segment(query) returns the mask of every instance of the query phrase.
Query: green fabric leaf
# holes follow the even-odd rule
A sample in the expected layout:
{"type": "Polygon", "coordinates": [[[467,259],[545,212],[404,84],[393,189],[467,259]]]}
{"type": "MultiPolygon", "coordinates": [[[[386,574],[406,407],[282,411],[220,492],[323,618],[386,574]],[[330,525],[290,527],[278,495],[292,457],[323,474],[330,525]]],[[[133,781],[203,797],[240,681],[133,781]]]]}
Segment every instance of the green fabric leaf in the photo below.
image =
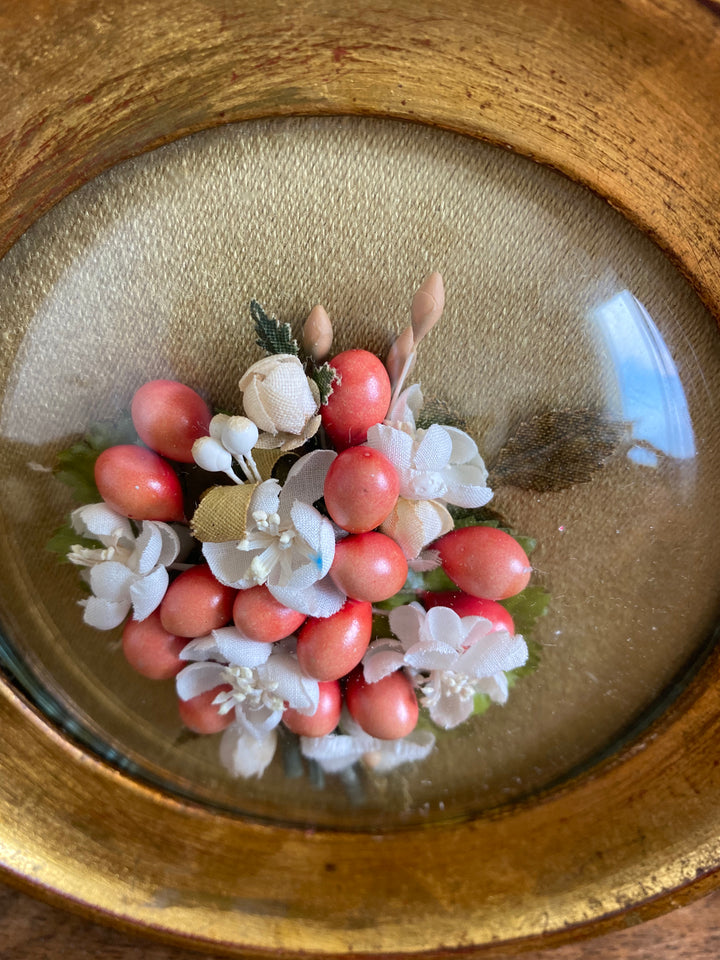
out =
{"type": "Polygon", "coordinates": [[[318,367],[313,365],[310,375],[317,385],[319,390],[321,406],[327,404],[329,398],[333,391],[333,385],[336,380],[339,381],[339,376],[336,370],[327,362],[318,367]]]}
{"type": "Polygon", "coordinates": [[[490,697],[484,693],[476,693],[473,699],[473,708],[472,715],[475,716],[482,715],[488,710],[492,703],[490,697]]]}
{"type": "Polygon", "coordinates": [[[93,549],[102,549],[103,545],[101,542],[84,537],[75,532],[69,520],[68,520],[57,529],[49,540],[46,545],[47,550],[57,555],[60,562],[69,563],[67,556],[73,546],[76,545],[93,549]]]}
{"type": "Polygon", "coordinates": [[[84,438],[58,454],[54,473],[57,478],[69,487],[74,498],[81,504],[97,502],[101,500],[94,478],[95,463],[101,451],[116,445],[136,443],[138,438],[130,417],[126,415],[117,420],[111,421],[100,421],[90,426],[84,438]]]}
{"type": "Polygon", "coordinates": [[[455,583],[451,580],[441,566],[434,569],[423,574],[423,589],[427,591],[440,592],[450,590],[455,591],[459,589],[455,583]]]}
{"type": "Polygon", "coordinates": [[[535,672],[541,664],[542,645],[536,640],[525,637],[528,648],[528,660],[524,665],[514,670],[507,673],[509,687],[513,686],[516,680],[527,676],[535,672]]]}
{"type": "Polygon", "coordinates": [[[527,641],[527,636],[533,629],[538,619],[547,613],[551,597],[548,591],[538,585],[529,585],[520,593],[512,597],[499,601],[508,611],[513,618],[516,632],[523,635],[527,641]]]}
{"type": "Polygon", "coordinates": [[[504,485],[540,492],[560,491],[576,483],[588,482],[614,452],[621,440],[625,429],[624,424],[607,419],[601,412],[590,409],[551,411],[537,415],[523,423],[500,451],[491,469],[488,483],[493,488],[504,485]]]}
{"type": "Polygon", "coordinates": [[[267,315],[261,305],[253,299],[250,303],[250,313],[255,326],[257,337],[256,343],[270,355],[281,354],[291,354],[297,356],[299,352],[298,344],[292,336],[291,326],[287,323],[282,323],[276,319],[267,315]]]}

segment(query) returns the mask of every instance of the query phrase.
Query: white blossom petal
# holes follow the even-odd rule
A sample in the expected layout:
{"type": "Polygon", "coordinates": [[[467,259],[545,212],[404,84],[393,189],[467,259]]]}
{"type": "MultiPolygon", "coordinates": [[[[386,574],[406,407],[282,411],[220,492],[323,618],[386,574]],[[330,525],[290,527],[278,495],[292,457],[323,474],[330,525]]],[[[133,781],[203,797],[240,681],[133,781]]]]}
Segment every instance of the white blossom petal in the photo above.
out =
{"type": "MultiPolygon", "coordinates": [[[[177,559],[181,549],[181,538],[176,529],[170,525],[162,522],[155,521],[154,524],[159,531],[161,536],[161,548],[157,563],[165,567],[169,566],[177,559]]],[[[189,529],[183,525],[180,529],[185,532],[189,529]]]]}
{"type": "Polygon", "coordinates": [[[89,625],[97,629],[104,630],[112,629],[121,624],[129,612],[131,605],[129,600],[115,602],[92,596],[83,601],[84,610],[83,619],[89,625]]]}
{"type": "Polygon", "coordinates": [[[246,638],[236,627],[224,627],[212,631],[211,636],[221,657],[229,663],[242,667],[253,668],[265,663],[271,654],[274,645],[246,638]]]}
{"type": "Polygon", "coordinates": [[[413,438],[402,431],[383,424],[377,424],[369,428],[367,436],[367,446],[371,447],[384,455],[392,462],[399,474],[403,471],[410,469],[413,451],[413,438]]]}
{"type": "Polygon", "coordinates": [[[172,527],[165,523],[157,521],[144,521],[131,558],[128,562],[128,566],[144,577],[157,566],[165,567],[171,564],[177,557],[180,547],[180,540],[178,535],[172,527]]]}
{"type": "Polygon", "coordinates": [[[389,639],[381,639],[371,644],[362,661],[364,678],[369,683],[374,683],[393,673],[404,665],[404,651],[400,641],[389,639]]]}
{"type": "Polygon", "coordinates": [[[418,671],[427,671],[451,669],[457,660],[457,651],[449,644],[432,639],[428,639],[413,645],[406,651],[404,659],[405,664],[418,671]]]}
{"type": "MultiPolygon", "coordinates": [[[[443,425],[443,428],[451,440],[452,445],[451,449],[450,460],[453,464],[459,465],[467,463],[476,458],[480,459],[476,442],[464,431],[455,427],[443,425]]],[[[481,482],[484,482],[487,476],[487,471],[485,471],[485,476],[481,482]]]]}
{"type": "Polygon", "coordinates": [[[451,729],[463,723],[472,713],[474,705],[472,698],[464,699],[456,694],[450,694],[441,697],[433,704],[429,706],[429,714],[434,723],[444,729],[451,729]]]}
{"type": "Polygon", "coordinates": [[[452,449],[452,440],[444,427],[438,424],[432,424],[427,431],[418,431],[418,436],[422,437],[414,453],[413,462],[414,469],[420,471],[441,471],[449,462],[452,449]]]}
{"type": "Polygon", "coordinates": [[[476,508],[484,506],[492,499],[493,493],[492,489],[484,485],[486,477],[486,472],[473,465],[463,465],[454,468],[446,479],[446,488],[445,498],[448,502],[461,507],[476,508]]]}
{"type": "Polygon", "coordinates": [[[159,560],[162,548],[162,535],[156,524],[150,521],[145,521],[135,543],[135,547],[130,565],[135,572],[143,576],[147,574],[155,567],[159,560]]]}
{"type": "Polygon", "coordinates": [[[316,450],[306,454],[297,460],[290,470],[283,486],[280,498],[283,505],[290,504],[298,500],[306,504],[312,504],[323,496],[325,479],[330,468],[337,455],[336,451],[326,450],[316,450]]]}
{"type": "Polygon", "coordinates": [[[506,674],[501,672],[491,677],[483,678],[477,682],[476,687],[478,692],[487,694],[493,701],[501,705],[507,702],[508,696],[508,680],[506,674]]]}
{"type": "Polygon", "coordinates": [[[93,593],[96,597],[113,602],[123,602],[130,600],[130,587],[137,576],[122,563],[115,561],[106,561],[89,568],[89,582],[93,593]]]}
{"type": "Polygon", "coordinates": [[[527,644],[521,635],[513,636],[504,630],[491,631],[481,640],[474,643],[460,656],[454,669],[470,677],[477,678],[492,676],[501,672],[508,671],[521,667],[527,662],[528,654],[527,644]]]}
{"type": "Polygon", "coordinates": [[[443,606],[432,607],[427,613],[425,620],[425,628],[427,635],[437,642],[441,642],[453,647],[457,652],[462,649],[464,634],[461,623],[461,617],[451,608],[443,606]]]}
{"type": "Polygon", "coordinates": [[[255,585],[249,574],[250,567],[253,559],[260,551],[247,552],[238,550],[236,540],[217,543],[204,542],[202,548],[202,552],[215,578],[222,584],[239,589],[246,589],[255,585]]]}
{"type": "Polygon", "coordinates": [[[418,641],[420,637],[420,632],[425,621],[426,613],[419,603],[414,602],[399,606],[390,611],[389,618],[389,623],[391,630],[402,642],[405,649],[418,641]]]}
{"type": "Polygon", "coordinates": [[[130,540],[134,539],[133,528],[128,518],[116,512],[105,503],[101,502],[80,507],[71,512],[71,522],[74,530],[80,534],[89,534],[100,538],[109,537],[125,538],[130,540]]]}
{"type": "Polygon", "coordinates": [[[179,655],[180,659],[190,661],[198,661],[217,660],[222,658],[213,637],[210,635],[203,637],[194,639],[188,642],[183,648],[179,655]]]}
{"type": "Polygon", "coordinates": [[[219,755],[222,763],[234,777],[248,778],[253,776],[261,777],[273,758],[276,750],[277,738],[277,733],[273,729],[262,738],[258,738],[249,733],[239,724],[232,724],[223,733],[220,743],[219,755]]]}
{"type": "Polygon", "coordinates": [[[259,484],[252,494],[248,510],[249,516],[256,512],[260,511],[269,515],[278,511],[281,488],[279,482],[275,479],[269,479],[259,484]]]}
{"type": "Polygon", "coordinates": [[[317,710],[319,699],[319,686],[317,680],[309,677],[304,674],[296,658],[282,653],[277,653],[266,662],[262,669],[258,671],[264,682],[273,685],[276,693],[291,708],[303,714],[312,715],[317,710]]]}
{"type": "Polygon", "coordinates": [[[334,583],[328,575],[300,591],[268,584],[268,591],[282,604],[301,613],[317,618],[326,618],[339,611],[346,601],[347,597],[334,583]]]}
{"type": "Polygon", "coordinates": [[[165,567],[158,567],[149,575],[135,580],[130,586],[130,596],[133,607],[133,619],[137,621],[145,620],[152,612],[158,608],[166,593],[169,581],[168,573],[165,567]]]}
{"type": "Polygon", "coordinates": [[[225,676],[225,667],[215,662],[194,662],[183,668],[176,676],[176,688],[178,696],[181,700],[186,701],[202,694],[220,685],[228,682],[225,676]]]}

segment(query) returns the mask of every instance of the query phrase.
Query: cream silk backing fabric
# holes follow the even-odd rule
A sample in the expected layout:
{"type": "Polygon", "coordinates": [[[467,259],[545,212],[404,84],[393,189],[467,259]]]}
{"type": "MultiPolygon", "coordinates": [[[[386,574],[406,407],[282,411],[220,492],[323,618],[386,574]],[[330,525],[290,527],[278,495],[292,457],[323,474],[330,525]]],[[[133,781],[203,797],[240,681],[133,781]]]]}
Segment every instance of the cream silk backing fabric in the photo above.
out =
{"type": "Polygon", "coordinates": [[[422,766],[368,787],[362,817],[388,822],[487,807],[551,782],[611,743],[655,700],[709,633],[717,605],[718,519],[711,506],[718,477],[717,395],[719,360],[714,323],[660,252],[600,199],[552,172],[500,150],[432,129],[390,122],[337,118],[258,122],[208,131],[122,165],[76,192],[35,226],[0,263],[0,306],[4,328],[1,498],[5,543],[3,616],[13,639],[43,680],[94,732],[169,784],[250,812],[345,821],[349,815],[344,791],[336,785],[320,793],[298,780],[291,803],[280,795],[281,768],[257,782],[233,783],[222,773],[213,740],[181,740],[171,683],[155,684],[132,675],[111,637],[82,627],[76,571],[59,567],[42,546],[71,503],[65,493],[42,468],[90,421],[127,408],[134,389],[147,379],[169,376],[192,385],[223,409],[239,406],[238,377],[260,355],[250,328],[248,301],[257,298],[270,313],[299,324],[316,302],[324,303],[335,325],[337,350],[359,345],[382,354],[407,320],[411,294],[431,270],[442,271],[448,293],[445,317],[423,344],[415,378],[465,417],[485,456],[493,456],[515,424],[538,411],[598,405],[620,416],[617,377],[592,323],[593,310],[624,289],[644,303],[664,337],[686,391],[698,452],[694,461],[640,469],[620,454],[590,484],[545,496],[499,489],[495,501],[519,531],[539,538],[536,579],[553,593],[552,609],[536,635],[545,645],[541,668],[513,689],[510,700],[450,739],[422,766]]]}

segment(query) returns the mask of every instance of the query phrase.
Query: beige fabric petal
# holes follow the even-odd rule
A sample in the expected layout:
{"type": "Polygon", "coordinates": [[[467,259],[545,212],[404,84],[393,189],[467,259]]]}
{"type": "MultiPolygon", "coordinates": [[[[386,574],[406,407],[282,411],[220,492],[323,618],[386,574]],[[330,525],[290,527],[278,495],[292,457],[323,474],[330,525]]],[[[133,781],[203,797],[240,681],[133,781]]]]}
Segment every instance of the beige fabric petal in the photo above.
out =
{"type": "Polygon", "coordinates": [[[380,527],[380,531],[391,537],[398,543],[407,559],[411,560],[417,558],[424,547],[453,529],[454,523],[451,516],[445,507],[436,501],[424,500],[409,500],[400,497],[393,511],[380,527]]]}

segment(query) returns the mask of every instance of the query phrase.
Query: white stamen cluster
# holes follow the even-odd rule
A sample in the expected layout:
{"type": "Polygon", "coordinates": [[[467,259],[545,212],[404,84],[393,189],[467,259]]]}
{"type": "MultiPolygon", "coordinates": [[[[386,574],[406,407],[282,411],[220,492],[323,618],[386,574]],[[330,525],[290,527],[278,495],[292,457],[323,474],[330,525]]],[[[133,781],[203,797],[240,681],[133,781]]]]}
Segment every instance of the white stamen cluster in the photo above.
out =
{"type": "Polygon", "coordinates": [[[290,523],[281,530],[281,518],[277,512],[269,514],[261,509],[251,514],[254,526],[237,545],[237,549],[241,551],[262,550],[253,559],[249,568],[249,579],[259,585],[265,583],[270,573],[274,569],[278,571],[277,582],[281,587],[288,583],[299,557],[308,560],[317,560],[317,555],[290,523]]]}
{"type": "Polygon", "coordinates": [[[283,699],[275,692],[279,685],[278,681],[263,681],[256,669],[245,666],[230,664],[224,668],[223,675],[224,680],[232,686],[232,690],[220,692],[212,702],[220,707],[218,712],[222,715],[227,714],[239,704],[245,703],[249,708],[254,709],[264,706],[273,712],[284,709],[283,699]]]}
{"type": "Polygon", "coordinates": [[[437,687],[432,685],[432,675],[422,686],[422,691],[427,705],[433,704],[444,694],[448,696],[457,697],[462,701],[472,700],[476,692],[473,680],[466,675],[447,670],[438,675],[440,682],[437,687]]]}

